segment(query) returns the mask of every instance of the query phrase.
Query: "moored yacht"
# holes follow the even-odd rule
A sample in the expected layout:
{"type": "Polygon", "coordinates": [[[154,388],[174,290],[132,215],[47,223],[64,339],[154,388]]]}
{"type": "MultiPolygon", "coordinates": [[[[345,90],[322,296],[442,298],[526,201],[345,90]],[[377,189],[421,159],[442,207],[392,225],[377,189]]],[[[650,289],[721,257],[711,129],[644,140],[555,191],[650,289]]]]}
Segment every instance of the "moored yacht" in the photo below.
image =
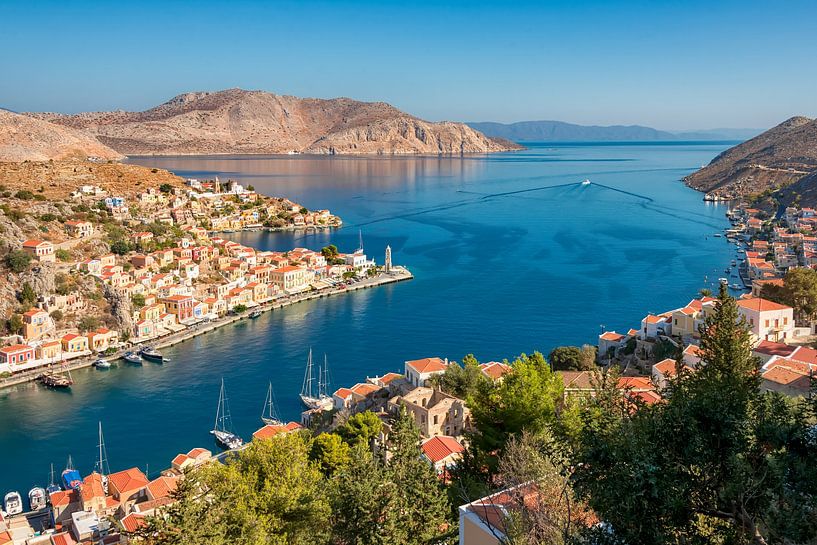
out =
{"type": "Polygon", "coordinates": [[[217,413],[214,426],[211,433],[215,436],[216,440],[221,446],[230,450],[240,448],[243,444],[243,440],[231,431],[232,424],[224,385],[224,381],[222,377],[217,413]]]}
{"type": "Polygon", "coordinates": [[[138,364],[142,364],[142,358],[139,354],[135,352],[129,351],[124,354],[123,357],[124,360],[130,363],[138,364]]]}
{"type": "Polygon", "coordinates": [[[149,346],[145,346],[140,350],[139,354],[142,358],[147,359],[153,361],[161,362],[165,361],[165,360],[162,354],[154,348],[149,346]]]}

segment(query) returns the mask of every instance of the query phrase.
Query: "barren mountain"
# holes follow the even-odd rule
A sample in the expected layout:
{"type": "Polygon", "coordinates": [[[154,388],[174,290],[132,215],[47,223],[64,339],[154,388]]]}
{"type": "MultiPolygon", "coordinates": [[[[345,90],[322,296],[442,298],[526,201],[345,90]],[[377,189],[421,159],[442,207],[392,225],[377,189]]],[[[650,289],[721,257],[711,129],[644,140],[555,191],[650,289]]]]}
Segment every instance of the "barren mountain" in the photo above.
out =
{"type": "Polygon", "coordinates": [[[98,112],[73,115],[51,114],[28,114],[39,118],[86,131],[119,152],[130,155],[216,154],[231,153],[401,154],[452,154],[502,151],[519,148],[515,144],[491,139],[461,123],[430,123],[402,112],[384,102],[366,103],[343,98],[325,100],[276,95],[267,92],[233,89],[214,93],[200,92],[180,95],[161,105],[143,112],[98,112]]]}
{"type": "Polygon", "coordinates": [[[773,191],[792,185],[817,170],[817,121],[804,117],[793,117],[779,125],[739,145],[725,151],[712,160],[709,165],[688,176],[684,180],[689,186],[702,191],[726,197],[742,197],[759,194],[768,190],[773,191]]]}
{"type": "Polygon", "coordinates": [[[18,162],[23,161],[43,161],[73,157],[85,158],[92,156],[104,159],[120,159],[121,154],[100,143],[96,138],[81,131],[42,120],[0,109],[0,161],[18,162]]]}

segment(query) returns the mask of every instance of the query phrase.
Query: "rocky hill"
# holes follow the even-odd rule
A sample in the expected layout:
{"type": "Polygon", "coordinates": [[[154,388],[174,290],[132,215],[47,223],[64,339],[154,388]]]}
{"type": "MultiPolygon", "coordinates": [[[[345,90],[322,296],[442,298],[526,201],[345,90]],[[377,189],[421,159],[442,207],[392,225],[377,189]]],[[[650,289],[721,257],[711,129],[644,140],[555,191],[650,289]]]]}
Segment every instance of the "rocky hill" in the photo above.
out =
{"type": "MultiPolygon", "coordinates": [[[[765,193],[772,193],[789,186],[787,194],[794,199],[795,184],[803,180],[814,179],[805,177],[817,170],[817,121],[804,117],[792,117],[779,125],[739,145],[725,151],[712,160],[707,166],[688,176],[684,180],[689,186],[701,191],[728,198],[750,197],[765,193]]],[[[807,188],[800,187],[800,192],[807,188]]]]}
{"type": "Polygon", "coordinates": [[[674,134],[647,127],[635,125],[627,126],[586,126],[557,121],[524,121],[507,124],[492,122],[468,122],[469,126],[490,136],[499,137],[517,141],[567,142],[580,141],[642,141],[673,140],[677,138],[674,134]]]}
{"type": "Polygon", "coordinates": [[[119,159],[122,155],[101,143],[94,137],[76,129],[0,109],[0,161],[36,161],[59,160],[73,157],[86,158],[91,156],[103,159],[119,159]]]}
{"type": "Polygon", "coordinates": [[[325,100],[276,95],[267,92],[233,89],[211,93],[203,92],[182,94],[159,106],[142,112],[99,112],[68,115],[46,113],[29,115],[68,127],[84,130],[115,150],[128,155],[218,154],[235,153],[258,154],[294,153],[335,154],[452,154],[493,152],[519,148],[516,144],[492,139],[461,123],[432,123],[416,118],[382,102],[369,103],[343,98],[325,100]]]}

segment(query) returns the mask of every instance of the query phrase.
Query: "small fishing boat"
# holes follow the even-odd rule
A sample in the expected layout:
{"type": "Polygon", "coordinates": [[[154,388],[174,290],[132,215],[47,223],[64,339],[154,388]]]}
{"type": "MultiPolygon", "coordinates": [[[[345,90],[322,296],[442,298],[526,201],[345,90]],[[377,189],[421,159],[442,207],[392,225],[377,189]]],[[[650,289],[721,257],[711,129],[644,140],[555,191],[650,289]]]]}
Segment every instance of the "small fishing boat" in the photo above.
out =
{"type": "Polygon", "coordinates": [[[94,362],[94,366],[99,369],[108,369],[111,367],[111,363],[107,360],[103,358],[99,358],[94,362]]]}
{"type": "Polygon", "coordinates": [[[142,357],[138,353],[129,351],[124,354],[123,357],[124,360],[130,363],[138,364],[142,364],[142,357]]]}
{"type": "Polygon", "coordinates": [[[589,179],[585,179],[585,180],[581,182],[581,184],[582,186],[586,186],[591,184],[591,181],[589,179]]]}
{"type": "Polygon", "coordinates": [[[152,347],[146,346],[140,350],[139,355],[144,359],[160,362],[166,361],[162,354],[152,347]]]}
{"type": "Polygon", "coordinates": [[[66,375],[51,372],[47,372],[40,375],[38,378],[41,383],[47,387],[52,388],[69,388],[74,382],[70,375],[70,372],[66,375]]]}
{"type": "Polygon", "coordinates": [[[46,497],[46,492],[44,488],[38,487],[34,487],[28,492],[29,503],[31,511],[38,511],[45,508],[47,504],[46,497]]]}
{"type": "Polygon", "coordinates": [[[261,316],[262,312],[260,310],[256,309],[257,310],[254,310],[248,315],[250,319],[255,319],[261,316]]]}
{"type": "Polygon", "coordinates": [[[269,384],[267,395],[261,417],[262,422],[266,425],[283,425],[283,422],[280,418],[276,408],[275,399],[271,381],[269,384]]]}
{"type": "Polygon", "coordinates": [[[61,479],[65,490],[78,490],[82,483],[82,479],[79,471],[74,468],[71,456],[69,455],[66,468],[61,475],[61,479]]]}
{"type": "Polygon", "coordinates": [[[229,450],[240,448],[243,444],[243,440],[231,431],[232,425],[225,389],[223,377],[222,378],[217,411],[214,427],[211,431],[219,445],[229,450]]]}
{"type": "Polygon", "coordinates": [[[19,492],[15,491],[11,491],[6,494],[4,498],[4,505],[6,513],[11,516],[19,514],[23,512],[23,507],[22,498],[19,492]]]}
{"type": "Polygon", "coordinates": [[[717,238],[723,237],[722,236],[722,234],[720,233],[716,233],[712,235],[717,238]]]}

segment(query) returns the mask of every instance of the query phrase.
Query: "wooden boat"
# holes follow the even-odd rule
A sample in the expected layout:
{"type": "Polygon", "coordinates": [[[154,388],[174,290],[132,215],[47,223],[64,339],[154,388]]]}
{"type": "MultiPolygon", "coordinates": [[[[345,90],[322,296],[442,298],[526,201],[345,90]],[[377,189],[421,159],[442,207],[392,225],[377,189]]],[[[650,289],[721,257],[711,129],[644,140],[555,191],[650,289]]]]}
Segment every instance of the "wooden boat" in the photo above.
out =
{"type": "Polygon", "coordinates": [[[42,374],[38,377],[40,382],[47,387],[52,388],[69,388],[74,382],[70,375],[70,372],[66,375],[56,373],[48,372],[42,374]]]}

